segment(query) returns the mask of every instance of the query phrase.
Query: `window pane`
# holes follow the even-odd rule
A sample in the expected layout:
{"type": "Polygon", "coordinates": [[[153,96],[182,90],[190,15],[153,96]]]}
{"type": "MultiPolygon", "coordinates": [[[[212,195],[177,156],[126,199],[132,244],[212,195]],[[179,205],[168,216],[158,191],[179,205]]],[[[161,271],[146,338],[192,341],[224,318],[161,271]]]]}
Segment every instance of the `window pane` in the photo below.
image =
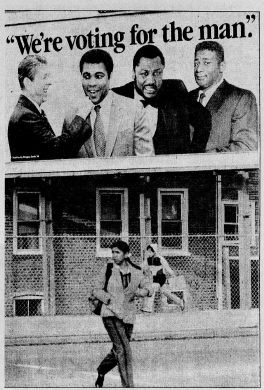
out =
{"type": "Polygon", "coordinates": [[[180,249],[182,249],[182,235],[181,237],[182,231],[182,223],[180,222],[163,222],[162,225],[162,236],[161,240],[162,244],[162,247],[180,249]]]}
{"type": "Polygon", "coordinates": [[[17,249],[39,249],[39,223],[18,223],[18,230],[17,232],[18,236],[25,236],[23,237],[18,237],[17,242],[17,249]]]}
{"type": "Polygon", "coordinates": [[[238,225],[234,224],[229,224],[231,225],[225,224],[224,227],[225,240],[236,241],[238,240],[238,225]]]}
{"type": "Polygon", "coordinates": [[[18,219],[21,220],[38,220],[39,218],[39,194],[30,194],[27,193],[23,194],[18,194],[18,219]]]}
{"type": "Polygon", "coordinates": [[[28,300],[15,300],[15,315],[18,316],[28,316],[28,300]]]}
{"type": "Polygon", "coordinates": [[[227,234],[238,234],[238,225],[231,225],[225,224],[224,227],[224,233],[227,234]]]}
{"type": "Polygon", "coordinates": [[[39,238],[37,237],[24,237],[22,238],[18,238],[17,241],[17,249],[28,249],[32,250],[39,249],[39,238]]]}
{"type": "Polygon", "coordinates": [[[38,236],[39,234],[39,223],[18,223],[18,235],[21,236],[21,235],[28,236],[38,236]]]}
{"type": "Polygon", "coordinates": [[[225,205],[225,222],[228,223],[238,223],[238,206],[236,205],[225,205]]]}
{"type": "Polygon", "coordinates": [[[121,194],[101,194],[101,220],[121,220],[121,194]]]}
{"type": "Polygon", "coordinates": [[[181,195],[162,195],[162,220],[181,220],[181,195]]]}
{"type": "Polygon", "coordinates": [[[121,221],[102,221],[101,224],[100,234],[101,236],[108,235],[106,236],[113,235],[120,235],[122,230],[122,225],[121,221]]]}
{"type": "Polygon", "coordinates": [[[180,222],[162,222],[162,235],[181,235],[182,233],[182,223],[180,222]]]}
{"type": "Polygon", "coordinates": [[[32,316],[41,315],[41,300],[37,299],[30,299],[29,302],[29,316],[32,316]]]}
{"type": "Polygon", "coordinates": [[[117,237],[121,237],[122,227],[122,222],[120,221],[111,221],[107,222],[101,222],[100,237],[100,247],[103,248],[110,248],[111,244],[115,241],[116,241],[117,237]],[[108,237],[102,237],[104,236],[110,236],[108,237]]]}

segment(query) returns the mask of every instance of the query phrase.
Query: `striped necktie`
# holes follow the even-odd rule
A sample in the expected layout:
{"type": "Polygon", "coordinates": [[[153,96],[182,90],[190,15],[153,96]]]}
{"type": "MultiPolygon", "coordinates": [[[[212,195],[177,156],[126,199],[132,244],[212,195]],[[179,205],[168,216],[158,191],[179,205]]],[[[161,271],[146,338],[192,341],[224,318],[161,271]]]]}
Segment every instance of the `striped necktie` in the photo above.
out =
{"type": "Polygon", "coordinates": [[[106,141],[104,132],[103,123],[100,114],[100,110],[101,106],[97,104],[94,108],[95,112],[96,112],[96,116],[94,124],[94,142],[97,156],[100,157],[104,157],[105,155],[106,141]]]}
{"type": "Polygon", "coordinates": [[[203,104],[203,101],[206,96],[205,93],[202,92],[199,97],[199,103],[203,104]]]}

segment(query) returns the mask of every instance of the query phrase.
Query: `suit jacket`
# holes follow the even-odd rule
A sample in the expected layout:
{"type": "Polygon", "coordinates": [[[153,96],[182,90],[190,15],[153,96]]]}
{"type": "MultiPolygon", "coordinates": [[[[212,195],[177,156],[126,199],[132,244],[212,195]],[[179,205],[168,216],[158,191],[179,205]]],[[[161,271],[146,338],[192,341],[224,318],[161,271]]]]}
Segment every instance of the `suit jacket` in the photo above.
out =
{"type": "MultiPolygon", "coordinates": [[[[139,156],[150,156],[152,152],[151,144],[152,140],[149,128],[145,126],[144,112],[136,112],[135,106],[132,100],[112,92],[112,99],[108,130],[106,137],[106,144],[105,157],[130,156],[136,155],[139,156]]],[[[92,136],[80,149],[77,153],[77,157],[96,157],[95,144],[92,136]]],[[[64,121],[62,133],[69,131],[72,121],[78,108],[77,107],[73,107],[67,116],[64,121]]],[[[87,121],[90,124],[90,117],[88,114],[87,121]]]]}
{"type": "MultiPolygon", "coordinates": [[[[157,95],[158,117],[157,127],[153,138],[153,142],[156,155],[163,154],[177,154],[195,152],[204,152],[211,128],[211,117],[207,110],[188,95],[187,90],[184,84],[181,80],[163,80],[162,85],[157,95]]],[[[131,82],[123,86],[117,88],[113,88],[113,91],[129,98],[134,99],[134,83],[131,82]]]]}
{"type": "Polygon", "coordinates": [[[79,149],[85,140],[86,141],[91,134],[91,128],[87,122],[82,118],[77,115],[71,123],[71,130],[58,137],[57,138],[47,119],[42,115],[34,104],[25,96],[21,95],[15,107],[10,119],[8,129],[8,136],[11,155],[11,160],[38,159],[47,159],[71,157],[75,148],[79,149]]]}
{"type": "Polygon", "coordinates": [[[103,290],[105,282],[106,269],[107,265],[104,265],[97,279],[93,290],[93,294],[95,297],[103,302],[101,313],[101,317],[115,316],[123,320],[123,322],[132,324],[135,322],[136,308],[134,300],[137,295],[142,297],[152,295],[153,291],[151,284],[144,276],[141,270],[129,265],[129,269],[131,273],[131,281],[125,289],[123,287],[119,267],[113,265],[112,274],[108,281],[107,292],[103,290]]]}
{"type": "MultiPolygon", "coordinates": [[[[258,113],[256,99],[253,93],[247,90],[242,89],[230,84],[224,80],[207,103],[206,107],[210,112],[212,116],[212,128],[206,148],[206,152],[235,152],[257,150],[258,146],[258,113]]],[[[197,100],[199,88],[190,92],[190,96],[197,100]]]]}

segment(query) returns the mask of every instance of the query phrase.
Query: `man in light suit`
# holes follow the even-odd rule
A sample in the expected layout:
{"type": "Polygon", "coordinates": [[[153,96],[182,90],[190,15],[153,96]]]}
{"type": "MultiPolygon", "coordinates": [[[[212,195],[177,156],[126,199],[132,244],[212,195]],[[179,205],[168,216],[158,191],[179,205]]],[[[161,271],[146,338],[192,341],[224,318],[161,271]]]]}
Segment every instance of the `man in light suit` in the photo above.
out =
{"type": "Polygon", "coordinates": [[[258,114],[256,100],[255,96],[251,91],[239,88],[228,83],[223,77],[223,73],[225,68],[224,53],[224,49],[218,42],[212,41],[205,41],[198,44],[195,49],[194,74],[196,82],[200,87],[190,92],[190,96],[194,98],[209,110],[212,116],[212,129],[206,147],[206,152],[243,152],[257,150],[258,146],[258,114]]]}
{"type": "Polygon", "coordinates": [[[49,123],[44,112],[40,107],[47,99],[48,90],[51,84],[50,72],[46,58],[38,55],[27,55],[20,63],[18,69],[18,77],[21,89],[21,94],[9,122],[8,131],[8,137],[12,161],[31,159],[44,159],[67,158],[71,156],[75,149],[79,150],[81,146],[91,135],[91,127],[85,120],[88,111],[87,108],[83,111],[79,110],[76,111],[68,130],[63,135],[56,137],[54,132],[49,123]]]}
{"type": "Polygon", "coordinates": [[[147,125],[151,129],[153,153],[156,155],[165,154],[171,154],[194,153],[204,152],[211,128],[211,117],[208,111],[201,106],[196,100],[189,97],[185,86],[182,80],[163,80],[163,71],[165,67],[165,59],[160,49],[153,45],[146,45],[141,47],[136,53],[133,59],[133,82],[128,83],[120,87],[113,88],[113,91],[121,95],[133,99],[138,108],[143,108],[147,125]]]}
{"type": "MultiPolygon", "coordinates": [[[[145,124],[143,111],[136,111],[133,102],[129,99],[116,94],[110,90],[110,81],[113,68],[113,61],[109,53],[100,49],[92,49],[84,54],[80,61],[80,70],[82,77],[82,86],[87,99],[86,104],[89,108],[90,113],[87,117],[87,122],[91,123],[93,130],[93,135],[80,149],[77,154],[77,157],[106,157],[129,156],[135,155],[140,156],[148,156],[152,155],[152,151],[150,147],[151,138],[149,129],[145,124]]],[[[63,127],[63,132],[68,130],[76,113],[79,108],[72,108],[65,119],[63,127]]]]}

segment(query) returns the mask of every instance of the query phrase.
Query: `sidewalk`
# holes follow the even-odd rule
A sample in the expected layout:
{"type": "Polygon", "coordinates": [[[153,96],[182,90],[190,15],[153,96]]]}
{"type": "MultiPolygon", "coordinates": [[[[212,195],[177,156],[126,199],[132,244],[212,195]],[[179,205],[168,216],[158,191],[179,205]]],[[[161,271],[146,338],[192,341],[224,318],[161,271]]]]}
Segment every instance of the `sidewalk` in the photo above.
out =
{"type": "MultiPolygon", "coordinates": [[[[259,310],[255,309],[243,310],[206,311],[196,312],[141,314],[137,315],[134,331],[133,340],[166,339],[199,338],[218,337],[228,337],[252,335],[258,335],[259,329],[259,310]]],[[[101,342],[110,341],[103,326],[101,318],[93,315],[91,316],[83,316],[25,317],[5,318],[5,337],[6,345],[58,344],[65,343],[96,342],[101,342]]]]}

